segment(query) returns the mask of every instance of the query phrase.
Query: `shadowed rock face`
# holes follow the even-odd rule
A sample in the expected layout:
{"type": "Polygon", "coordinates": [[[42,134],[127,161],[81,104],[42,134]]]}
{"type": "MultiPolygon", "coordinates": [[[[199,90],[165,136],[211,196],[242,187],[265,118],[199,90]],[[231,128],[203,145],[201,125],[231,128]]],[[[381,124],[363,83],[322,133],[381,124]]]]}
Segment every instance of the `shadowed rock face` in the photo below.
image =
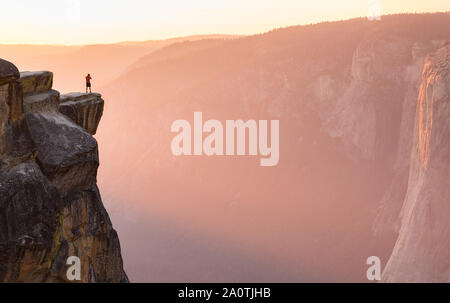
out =
{"type": "Polygon", "coordinates": [[[96,174],[99,163],[98,158],[98,149],[96,140],[80,127],[61,114],[56,112],[51,113],[27,114],[27,119],[31,135],[38,149],[38,153],[37,160],[43,171],[49,179],[58,189],[61,193],[66,194],[77,190],[90,188],[96,181],[96,174]]]}
{"type": "Polygon", "coordinates": [[[15,66],[11,63],[5,60],[1,59],[0,60],[0,85],[11,82],[18,79],[20,75],[18,70],[16,66],[15,66]]]}
{"type": "Polygon", "coordinates": [[[25,118],[22,99],[22,91],[20,86],[17,81],[20,75],[14,71],[18,70],[10,63],[0,59],[0,84],[0,100],[0,169],[7,166],[16,164],[29,158],[34,149],[34,144],[31,139],[28,130],[28,126],[25,118]]]}
{"type": "MultiPolygon", "coordinates": [[[[78,256],[81,262],[81,282],[127,282],[128,280],[123,268],[119,240],[102,202],[96,183],[97,168],[99,164],[97,142],[85,129],[60,112],[60,97],[58,92],[51,89],[53,76],[50,72],[26,72],[19,75],[16,68],[11,63],[1,60],[0,65],[0,250],[0,282],[66,282],[67,258],[71,256],[78,256]]],[[[83,117],[91,129],[96,129],[101,115],[91,117],[92,112],[86,111],[83,117]]],[[[72,109],[82,111],[82,107],[74,105],[72,109]]],[[[84,126],[84,119],[79,119],[80,124],[84,126]]]]}
{"type": "Polygon", "coordinates": [[[450,282],[450,226],[448,216],[450,212],[450,172],[446,164],[450,161],[450,94],[450,45],[446,45],[427,57],[423,71],[422,80],[417,107],[414,138],[411,160],[408,188],[401,212],[401,227],[398,239],[391,257],[383,274],[383,281],[388,282],[450,282]]]}

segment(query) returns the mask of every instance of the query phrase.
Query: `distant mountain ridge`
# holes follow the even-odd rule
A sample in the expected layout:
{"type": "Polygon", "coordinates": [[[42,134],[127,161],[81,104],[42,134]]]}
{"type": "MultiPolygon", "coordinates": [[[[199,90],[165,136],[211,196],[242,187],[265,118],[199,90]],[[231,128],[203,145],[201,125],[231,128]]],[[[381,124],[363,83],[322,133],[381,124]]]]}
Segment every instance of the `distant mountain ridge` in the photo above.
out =
{"type": "Polygon", "coordinates": [[[223,41],[197,41],[174,44],[141,58],[121,76],[102,90],[110,101],[107,116],[99,132],[99,138],[103,143],[103,158],[115,163],[100,172],[109,197],[124,195],[138,207],[189,222],[200,233],[213,228],[216,237],[228,238],[238,229],[237,243],[247,242],[254,251],[261,251],[275,259],[298,262],[298,279],[323,279],[329,281],[365,281],[365,261],[368,256],[377,255],[386,263],[397,238],[400,211],[408,185],[409,157],[413,145],[416,105],[425,57],[450,39],[450,13],[385,16],[378,22],[359,19],[285,28],[258,35],[223,41]],[[194,111],[202,111],[206,119],[280,119],[280,164],[270,171],[257,169],[251,160],[205,158],[175,158],[170,152],[170,124],[177,119],[189,119],[194,111]],[[282,250],[284,239],[289,239],[289,251],[282,250]],[[257,229],[253,230],[246,225],[250,217],[257,229]],[[108,178],[120,172],[125,178],[108,178]],[[261,235],[261,229],[271,236],[261,235]]]}
{"type": "Polygon", "coordinates": [[[97,44],[77,46],[49,45],[4,45],[0,44],[0,57],[4,58],[13,62],[22,70],[52,70],[55,75],[55,83],[62,92],[78,91],[83,89],[84,74],[91,73],[94,78],[93,84],[98,88],[112,81],[122,73],[130,65],[141,57],[161,48],[171,44],[186,41],[193,41],[205,39],[233,39],[238,36],[232,35],[194,35],[190,36],[161,40],[135,41],[107,44],[97,44]]]}

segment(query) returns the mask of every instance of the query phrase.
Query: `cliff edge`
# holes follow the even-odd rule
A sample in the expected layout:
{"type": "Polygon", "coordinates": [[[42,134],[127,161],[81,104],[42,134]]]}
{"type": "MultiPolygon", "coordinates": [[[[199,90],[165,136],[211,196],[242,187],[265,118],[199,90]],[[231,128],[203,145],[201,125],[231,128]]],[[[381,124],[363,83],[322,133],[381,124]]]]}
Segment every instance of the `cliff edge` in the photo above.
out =
{"type": "Polygon", "coordinates": [[[123,266],[118,236],[103,205],[96,182],[97,170],[99,165],[97,141],[93,138],[102,115],[104,102],[99,94],[72,94],[62,96],[52,88],[53,76],[51,72],[28,72],[20,73],[12,63],[0,59],[0,260],[0,282],[67,282],[66,272],[68,268],[67,259],[72,256],[80,258],[81,282],[128,282],[123,266]]]}
{"type": "Polygon", "coordinates": [[[450,211],[450,172],[445,164],[450,162],[450,102],[450,43],[427,57],[422,76],[422,81],[417,106],[414,137],[407,193],[400,214],[401,226],[397,242],[383,274],[383,282],[450,282],[450,248],[448,242],[450,238],[450,226],[448,218],[450,211]]]}

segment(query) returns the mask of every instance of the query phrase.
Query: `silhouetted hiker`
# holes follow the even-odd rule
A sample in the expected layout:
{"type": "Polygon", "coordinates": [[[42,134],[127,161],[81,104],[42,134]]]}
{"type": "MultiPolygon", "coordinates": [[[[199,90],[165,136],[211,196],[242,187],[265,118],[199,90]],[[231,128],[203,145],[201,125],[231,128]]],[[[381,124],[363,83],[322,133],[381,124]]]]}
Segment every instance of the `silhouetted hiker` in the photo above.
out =
{"type": "Polygon", "coordinates": [[[91,89],[91,84],[90,80],[92,79],[89,73],[85,78],[86,80],[86,93],[88,93],[88,87],[89,89],[90,94],[92,92],[91,89]]]}

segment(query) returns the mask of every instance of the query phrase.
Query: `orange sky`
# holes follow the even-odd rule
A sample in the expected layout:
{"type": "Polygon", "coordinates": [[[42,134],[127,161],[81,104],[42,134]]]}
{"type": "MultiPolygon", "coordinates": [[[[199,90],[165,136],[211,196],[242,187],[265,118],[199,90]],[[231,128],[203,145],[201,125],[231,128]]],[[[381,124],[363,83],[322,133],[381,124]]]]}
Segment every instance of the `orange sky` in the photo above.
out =
{"type": "Polygon", "coordinates": [[[381,3],[382,13],[387,14],[403,12],[425,12],[450,11],[450,0],[324,0],[244,0],[157,0],[133,0],[121,1],[99,0],[15,0],[2,5],[2,17],[0,21],[0,44],[84,44],[118,42],[128,40],[143,40],[158,39],[195,34],[224,33],[233,34],[251,34],[264,32],[277,27],[319,22],[326,20],[335,20],[366,16],[372,1],[381,3]]]}

